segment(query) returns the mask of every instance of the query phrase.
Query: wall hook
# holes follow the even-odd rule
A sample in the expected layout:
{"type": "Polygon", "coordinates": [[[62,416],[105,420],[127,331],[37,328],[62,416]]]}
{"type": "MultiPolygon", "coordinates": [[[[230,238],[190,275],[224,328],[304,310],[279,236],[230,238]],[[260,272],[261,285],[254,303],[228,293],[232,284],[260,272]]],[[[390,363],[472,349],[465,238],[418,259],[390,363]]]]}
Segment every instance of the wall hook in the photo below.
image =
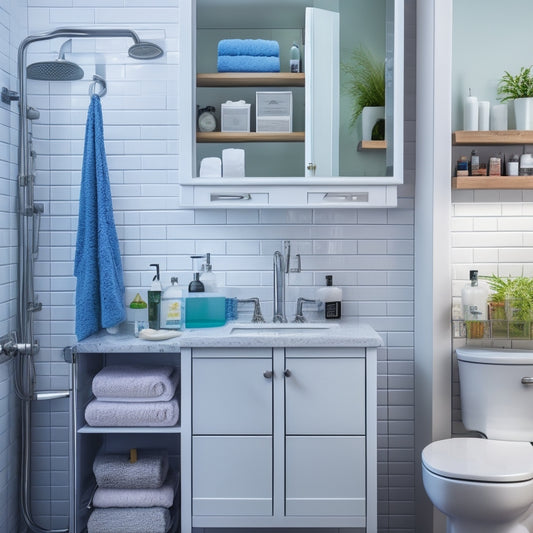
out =
{"type": "Polygon", "coordinates": [[[93,78],[93,82],[90,84],[89,89],[89,95],[93,96],[91,95],[97,94],[100,98],[104,96],[107,92],[107,87],[106,80],[102,77],[94,73],[93,78]],[[96,87],[97,83],[101,85],[101,88],[99,92],[96,92],[96,87]]]}

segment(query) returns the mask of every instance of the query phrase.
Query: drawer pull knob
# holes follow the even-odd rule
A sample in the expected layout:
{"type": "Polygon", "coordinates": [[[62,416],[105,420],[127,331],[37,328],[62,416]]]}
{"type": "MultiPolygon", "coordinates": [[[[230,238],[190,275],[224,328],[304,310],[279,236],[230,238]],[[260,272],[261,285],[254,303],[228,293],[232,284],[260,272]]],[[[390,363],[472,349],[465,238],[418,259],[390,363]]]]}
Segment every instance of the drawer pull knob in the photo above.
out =
{"type": "Polygon", "coordinates": [[[523,384],[533,384],[533,377],[522,377],[521,382],[523,384]]]}
{"type": "Polygon", "coordinates": [[[284,376],[286,377],[290,377],[292,375],[292,371],[291,373],[290,369],[285,369],[284,372],[284,376]]]}
{"type": "Polygon", "coordinates": [[[228,200],[232,201],[251,200],[252,198],[250,194],[248,193],[245,193],[241,194],[211,194],[210,198],[212,202],[213,201],[221,201],[228,200]]]}
{"type": "Polygon", "coordinates": [[[273,374],[274,373],[270,370],[266,370],[263,372],[263,376],[267,379],[268,379],[272,378],[273,374]]]}

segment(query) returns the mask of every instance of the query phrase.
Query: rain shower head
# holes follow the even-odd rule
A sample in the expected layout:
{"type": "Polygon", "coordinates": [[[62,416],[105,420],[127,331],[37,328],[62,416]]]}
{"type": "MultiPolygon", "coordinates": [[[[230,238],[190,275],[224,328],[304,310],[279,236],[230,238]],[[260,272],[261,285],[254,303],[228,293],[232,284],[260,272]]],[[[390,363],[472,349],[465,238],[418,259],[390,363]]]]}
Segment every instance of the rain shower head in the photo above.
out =
{"type": "Polygon", "coordinates": [[[81,79],[84,75],[83,69],[75,63],[65,60],[64,56],[66,51],[71,51],[71,45],[72,39],[68,39],[61,47],[57,59],[52,61],[38,62],[29,65],[26,70],[26,74],[28,79],[47,81],[72,81],[81,79]]]}
{"type": "Polygon", "coordinates": [[[145,41],[138,41],[129,48],[128,52],[129,56],[135,59],[140,60],[149,60],[158,58],[163,55],[163,50],[157,45],[153,43],[145,41]]]}

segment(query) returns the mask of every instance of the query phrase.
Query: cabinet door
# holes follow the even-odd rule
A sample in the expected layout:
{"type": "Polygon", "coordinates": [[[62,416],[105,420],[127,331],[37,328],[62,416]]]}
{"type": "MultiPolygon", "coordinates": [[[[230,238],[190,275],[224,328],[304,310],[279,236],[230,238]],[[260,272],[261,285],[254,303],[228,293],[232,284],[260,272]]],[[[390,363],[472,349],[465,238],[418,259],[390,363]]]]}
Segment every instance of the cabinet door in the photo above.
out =
{"type": "Polygon", "coordinates": [[[193,444],[193,516],[272,516],[272,436],[194,436],[193,444]]]}
{"type": "Polygon", "coordinates": [[[272,372],[272,362],[271,358],[193,358],[192,369],[192,431],[194,435],[204,434],[221,435],[239,434],[270,435],[272,431],[272,377],[265,377],[265,372],[272,372]]]}
{"type": "Polygon", "coordinates": [[[286,397],[285,402],[287,435],[365,435],[365,358],[324,357],[310,358],[290,357],[291,352],[289,348],[286,359],[286,368],[290,370],[290,376],[285,378],[286,397]]]}
{"type": "Polygon", "coordinates": [[[286,516],[366,516],[365,437],[329,436],[294,436],[286,438],[286,516]]]}

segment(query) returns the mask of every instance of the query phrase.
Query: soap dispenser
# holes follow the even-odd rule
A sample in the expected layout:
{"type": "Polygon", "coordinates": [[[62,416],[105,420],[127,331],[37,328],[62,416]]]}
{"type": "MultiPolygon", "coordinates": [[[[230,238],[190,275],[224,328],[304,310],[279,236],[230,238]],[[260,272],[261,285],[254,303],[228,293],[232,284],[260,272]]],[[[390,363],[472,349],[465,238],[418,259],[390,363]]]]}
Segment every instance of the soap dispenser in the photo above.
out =
{"type": "Polygon", "coordinates": [[[337,319],[341,318],[342,289],[338,287],[333,286],[333,275],[326,275],[326,286],[317,290],[316,299],[324,304],[324,318],[329,319],[337,319]]]}
{"type": "Polygon", "coordinates": [[[206,257],[202,255],[191,256],[193,264],[193,270],[195,271],[193,276],[193,280],[189,283],[188,290],[189,293],[201,292],[205,292],[205,288],[203,284],[200,280],[200,270],[198,261],[206,257]]]}
{"type": "Polygon", "coordinates": [[[149,328],[157,330],[160,328],[160,316],[161,294],[162,290],[160,280],[160,273],[159,264],[150,264],[150,266],[156,268],[156,273],[153,278],[150,290],[148,292],[148,316],[149,328]]]}
{"type": "Polygon", "coordinates": [[[489,290],[487,285],[478,281],[478,270],[471,270],[469,273],[470,282],[465,285],[461,292],[461,298],[464,316],[464,320],[469,321],[476,321],[487,320],[488,303],[487,305],[489,290]]]}
{"type": "Polygon", "coordinates": [[[171,285],[165,289],[162,295],[161,312],[161,327],[164,329],[168,329],[179,330],[183,329],[184,317],[184,303],[182,291],[178,286],[178,277],[171,277],[171,285]]]}
{"type": "Polygon", "coordinates": [[[205,292],[217,292],[217,281],[216,276],[212,270],[212,266],[210,260],[210,253],[206,253],[206,262],[202,266],[202,273],[199,278],[199,281],[203,284],[205,292]]]}

